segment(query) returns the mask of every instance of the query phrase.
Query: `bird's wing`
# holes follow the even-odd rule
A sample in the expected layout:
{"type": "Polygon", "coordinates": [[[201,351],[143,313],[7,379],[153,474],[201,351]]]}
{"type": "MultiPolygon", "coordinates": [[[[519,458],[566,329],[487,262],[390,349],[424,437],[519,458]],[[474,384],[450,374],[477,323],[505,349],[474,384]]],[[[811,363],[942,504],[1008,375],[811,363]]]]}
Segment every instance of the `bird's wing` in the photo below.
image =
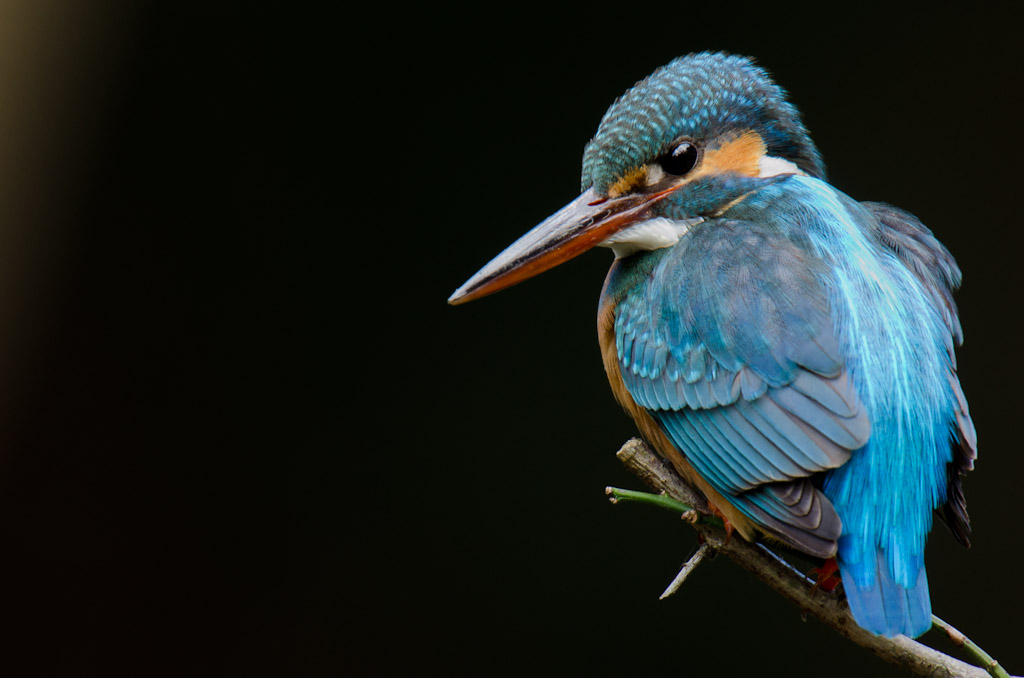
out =
{"type": "Polygon", "coordinates": [[[954,347],[962,344],[963,336],[952,292],[960,285],[961,273],[952,255],[914,215],[887,204],[866,202],[861,204],[877,217],[880,226],[878,233],[879,241],[896,256],[916,276],[931,299],[933,306],[942,313],[949,332],[947,347],[949,358],[949,382],[957,400],[957,438],[953,444],[953,458],[948,467],[947,498],[942,515],[956,538],[965,545],[969,545],[970,527],[962,485],[963,479],[974,466],[974,461],[977,457],[977,440],[976,433],[956,371],[954,347]]]}
{"type": "Polygon", "coordinates": [[[624,385],[636,402],[647,410],[705,480],[769,533],[811,554],[833,556],[842,525],[830,502],[811,480],[812,475],[842,465],[869,439],[870,422],[841,359],[824,284],[828,272],[794,242],[765,227],[746,221],[716,221],[695,228],[685,241],[668,252],[651,271],[649,284],[635,287],[616,308],[616,347],[624,385]]]}

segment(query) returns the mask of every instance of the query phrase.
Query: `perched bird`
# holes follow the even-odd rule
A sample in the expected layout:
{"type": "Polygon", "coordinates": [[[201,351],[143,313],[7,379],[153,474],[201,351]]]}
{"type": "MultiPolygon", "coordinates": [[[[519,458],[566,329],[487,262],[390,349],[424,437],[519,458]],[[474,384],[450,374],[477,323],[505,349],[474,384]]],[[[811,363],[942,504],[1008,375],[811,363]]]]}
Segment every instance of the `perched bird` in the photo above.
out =
{"type": "Polygon", "coordinates": [[[952,294],[961,280],[952,255],[914,215],[883,203],[857,202],[827,183],[822,159],[785,92],[751,59],[719,53],[701,53],[679,58],[638,83],[610,106],[584,153],[581,195],[510,246],[456,291],[448,302],[462,304],[534,276],[595,246],[611,247],[616,257],[603,287],[598,317],[599,341],[612,391],[645,436],[745,539],[765,536],[816,557],[836,559],[851,612],[859,625],[876,634],[918,636],[931,626],[931,608],[924,559],[925,542],[937,507],[957,539],[967,546],[970,530],[961,481],[976,459],[976,435],[956,373],[954,348],[963,338],[952,294]]]}

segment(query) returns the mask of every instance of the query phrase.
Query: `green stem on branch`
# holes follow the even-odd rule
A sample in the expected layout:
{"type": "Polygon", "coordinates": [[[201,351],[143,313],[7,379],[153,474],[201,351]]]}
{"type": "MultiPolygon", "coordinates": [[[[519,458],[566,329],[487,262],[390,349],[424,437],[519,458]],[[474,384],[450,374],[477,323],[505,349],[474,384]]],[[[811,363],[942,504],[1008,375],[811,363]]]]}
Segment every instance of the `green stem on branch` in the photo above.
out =
{"type": "Polygon", "coordinates": [[[1011,678],[1006,670],[991,656],[957,629],[937,616],[932,616],[933,627],[945,632],[954,645],[962,648],[983,668],[994,678],[1011,678]]]}
{"type": "Polygon", "coordinates": [[[692,523],[698,523],[714,525],[720,527],[725,527],[720,519],[714,516],[702,514],[691,505],[679,501],[663,493],[656,494],[606,486],[605,491],[612,503],[629,502],[656,506],[679,514],[692,523]]]}

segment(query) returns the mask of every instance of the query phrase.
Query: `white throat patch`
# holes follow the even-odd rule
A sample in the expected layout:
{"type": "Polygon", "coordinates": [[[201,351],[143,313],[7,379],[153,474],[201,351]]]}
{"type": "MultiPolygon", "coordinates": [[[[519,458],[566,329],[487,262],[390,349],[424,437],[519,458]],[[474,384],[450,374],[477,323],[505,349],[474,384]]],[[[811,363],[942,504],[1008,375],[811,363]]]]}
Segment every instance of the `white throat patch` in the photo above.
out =
{"type": "Polygon", "coordinates": [[[653,250],[673,246],[694,226],[704,221],[701,217],[682,220],[674,220],[662,217],[658,217],[637,223],[615,234],[598,245],[611,248],[618,259],[643,250],[653,250]]]}

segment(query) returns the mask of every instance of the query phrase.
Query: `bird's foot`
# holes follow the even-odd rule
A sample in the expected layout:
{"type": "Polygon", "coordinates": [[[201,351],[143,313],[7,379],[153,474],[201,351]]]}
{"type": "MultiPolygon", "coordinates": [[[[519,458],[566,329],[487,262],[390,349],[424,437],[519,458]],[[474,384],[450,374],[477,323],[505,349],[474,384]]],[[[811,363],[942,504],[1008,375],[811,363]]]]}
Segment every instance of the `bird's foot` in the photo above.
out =
{"type": "Polygon", "coordinates": [[[812,568],[808,573],[809,576],[814,576],[816,580],[812,590],[815,591],[820,589],[831,592],[841,583],[841,579],[836,558],[833,557],[825,560],[821,567],[812,568]]]}
{"type": "Polygon", "coordinates": [[[710,508],[713,515],[721,520],[725,531],[725,536],[724,545],[728,545],[731,540],[734,530],[734,528],[730,520],[720,511],[712,505],[710,508]]]}

